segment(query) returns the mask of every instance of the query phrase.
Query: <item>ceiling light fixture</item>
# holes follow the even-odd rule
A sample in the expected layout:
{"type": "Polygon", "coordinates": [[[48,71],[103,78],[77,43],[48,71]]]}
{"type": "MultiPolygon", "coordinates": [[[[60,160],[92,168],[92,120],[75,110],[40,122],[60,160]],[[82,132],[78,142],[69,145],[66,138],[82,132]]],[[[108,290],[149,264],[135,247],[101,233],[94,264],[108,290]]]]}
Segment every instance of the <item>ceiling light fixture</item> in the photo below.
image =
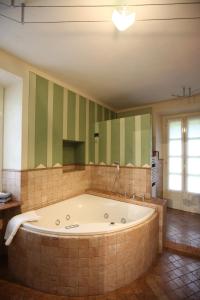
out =
{"type": "Polygon", "coordinates": [[[131,12],[125,7],[124,7],[120,9],[115,9],[112,14],[112,21],[116,28],[120,31],[124,31],[130,27],[135,21],[135,15],[137,15],[133,12],[131,12]]]}
{"type": "MultiPolygon", "coordinates": [[[[86,23],[110,23],[111,19],[78,19],[52,20],[30,20],[25,17],[25,13],[27,9],[32,10],[40,8],[42,11],[42,8],[85,8],[89,9],[91,8],[114,7],[118,6],[113,4],[85,5],[83,4],[81,5],[29,5],[25,4],[25,0],[21,0],[21,4],[16,4],[16,0],[9,0],[11,4],[7,4],[1,0],[0,1],[0,22],[2,17],[9,20],[19,24],[49,24],[86,23]],[[21,8],[21,19],[11,17],[7,13],[5,14],[1,12],[1,6],[4,6],[13,10],[21,8]]],[[[124,5],[121,9],[117,8],[113,11],[112,16],[112,21],[116,27],[119,31],[123,31],[129,28],[135,21],[135,13],[128,11],[127,8],[133,7],[162,6],[172,6],[195,5],[200,5],[200,1],[196,2],[191,1],[189,2],[151,3],[130,4],[124,5]]],[[[175,17],[155,18],[137,18],[137,22],[153,22],[157,21],[159,22],[190,21],[200,21],[200,16],[173,16],[175,17]]]]}

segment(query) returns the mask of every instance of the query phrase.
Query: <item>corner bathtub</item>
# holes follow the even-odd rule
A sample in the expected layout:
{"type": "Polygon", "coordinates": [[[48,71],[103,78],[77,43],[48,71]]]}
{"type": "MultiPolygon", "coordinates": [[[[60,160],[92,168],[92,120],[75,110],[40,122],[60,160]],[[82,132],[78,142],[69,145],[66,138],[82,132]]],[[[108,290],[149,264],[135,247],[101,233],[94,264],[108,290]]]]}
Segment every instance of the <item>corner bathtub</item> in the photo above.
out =
{"type": "Polygon", "coordinates": [[[156,211],[151,208],[117,201],[91,195],[84,194],[37,210],[36,213],[41,217],[39,221],[35,222],[27,222],[21,227],[12,243],[9,247],[9,267],[12,273],[17,280],[30,287],[49,293],[68,296],[77,296],[98,295],[115,290],[128,284],[137,278],[147,270],[155,259],[158,251],[158,216],[156,211]]]}

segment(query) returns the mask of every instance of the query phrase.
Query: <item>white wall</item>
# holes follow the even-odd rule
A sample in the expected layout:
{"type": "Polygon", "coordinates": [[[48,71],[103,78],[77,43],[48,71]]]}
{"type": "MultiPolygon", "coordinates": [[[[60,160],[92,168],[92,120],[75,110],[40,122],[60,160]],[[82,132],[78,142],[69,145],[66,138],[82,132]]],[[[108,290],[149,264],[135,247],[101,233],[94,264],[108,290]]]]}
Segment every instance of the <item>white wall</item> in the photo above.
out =
{"type": "Polygon", "coordinates": [[[16,169],[21,170],[22,148],[22,103],[23,83],[20,79],[10,85],[5,87],[4,91],[4,117],[3,140],[3,169],[16,169]]]}
{"type": "Polygon", "coordinates": [[[3,146],[2,148],[3,144],[3,94],[4,90],[2,86],[0,86],[0,192],[2,189],[2,165],[3,153],[2,155],[3,151],[3,146]]]}

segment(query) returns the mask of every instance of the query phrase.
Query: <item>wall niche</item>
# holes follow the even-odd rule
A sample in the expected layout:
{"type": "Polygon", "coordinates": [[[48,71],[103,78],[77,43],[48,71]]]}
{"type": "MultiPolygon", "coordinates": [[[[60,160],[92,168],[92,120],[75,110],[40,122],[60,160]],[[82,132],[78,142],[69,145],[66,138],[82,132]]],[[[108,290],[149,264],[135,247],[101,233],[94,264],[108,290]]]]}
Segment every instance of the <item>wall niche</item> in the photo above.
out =
{"type": "Polygon", "coordinates": [[[66,172],[72,171],[83,170],[85,169],[85,142],[76,141],[68,140],[63,140],[63,171],[66,172]]]}

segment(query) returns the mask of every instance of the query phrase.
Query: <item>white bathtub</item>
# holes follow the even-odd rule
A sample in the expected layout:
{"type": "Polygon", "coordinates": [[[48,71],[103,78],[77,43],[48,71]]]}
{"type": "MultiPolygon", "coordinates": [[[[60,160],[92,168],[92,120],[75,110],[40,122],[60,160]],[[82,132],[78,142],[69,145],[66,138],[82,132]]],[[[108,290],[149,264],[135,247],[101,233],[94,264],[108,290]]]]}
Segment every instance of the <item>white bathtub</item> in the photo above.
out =
{"type": "Polygon", "coordinates": [[[84,194],[37,210],[36,213],[41,217],[39,221],[24,223],[23,227],[30,231],[40,232],[49,235],[90,235],[103,234],[123,230],[139,224],[151,217],[154,213],[155,209],[147,207],[121,202],[87,194],[84,194]],[[74,224],[77,227],[69,227],[74,224]]]}

